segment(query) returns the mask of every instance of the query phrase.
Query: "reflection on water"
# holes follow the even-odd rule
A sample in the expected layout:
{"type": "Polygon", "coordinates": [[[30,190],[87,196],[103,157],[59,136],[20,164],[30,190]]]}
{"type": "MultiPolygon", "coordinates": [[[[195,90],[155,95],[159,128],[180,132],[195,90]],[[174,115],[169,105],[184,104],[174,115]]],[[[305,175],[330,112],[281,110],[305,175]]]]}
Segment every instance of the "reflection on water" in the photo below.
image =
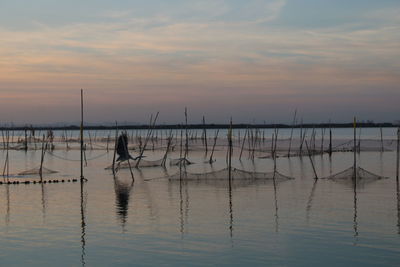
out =
{"type": "Polygon", "coordinates": [[[184,220],[183,203],[183,181],[181,180],[179,180],[179,201],[180,199],[179,205],[179,209],[180,217],[179,215],[180,221],[180,229],[181,237],[183,238],[185,228],[184,230],[184,226],[185,224],[184,220]]]}
{"type": "Polygon", "coordinates": [[[5,220],[6,226],[9,226],[10,220],[10,194],[9,189],[10,191],[10,185],[6,184],[8,185],[5,185],[6,191],[6,213],[5,220]]]}
{"type": "Polygon", "coordinates": [[[126,182],[120,181],[118,177],[114,175],[114,187],[116,199],[116,207],[117,217],[119,218],[122,228],[125,229],[125,225],[127,220],[129,205],[130,196],[134,185],[134,181],[133,178],[130,182],[126,182]]]}
{"type": "Polygon", "coordinates": [[[232,181],[231,179],[227,179],[229,180],[228,184],[229,184],[228,188],[229,202],[229,219],[230,217],[229,224],[229,229],[231,241],[233,237],[233,211],[232,194],[232,181]]]}
{"type": "Polygon", "coordinates": [[[80,185],[80,202],[81,222],[81,249],[82,247],[81,254],[81,262],[82,266],[86,265],[85,259],[86,253],[85,248],[86,250],[86,238],[85,240],[86,232],[86,217],[85,213],[86,213],[87,194],[84,188],[85,182],[81,180],[80,185]]]}
{"type": "MultiPolygon", "coordinates": [[[[323,179],[315,181],[310,163],[306,158],[277,158],[278,171],[297,179],[283,182],[278,180],[264,181],[225,180],[221,181],[169,181],[161,179],[149,181],[144,179],[163,177],[179,172],[179,166],[134,169],[135,185],[130,177],[129,170],[120,169],[117,177],[113,177],[111,171],[103,170],[111,161],[110,155],[89,162],[85,172],[89,181],[83,184],[73,183],[58,184],[0,185],[1,209],[4,213],[0,228],[7,230],[0,232],[0,261],[6,266],[24,265],[43,266],[59,261],[65,266],[100,266],[140,264],[154,266],[164,265],[183,266],[265,266],[269,265],[280,266],[316,266],[327,262],[356,266],[375,265],[396,266],[400,259],[400,187],[396,183],[396,195],[393,194],[393,179],[374,181],[365,186],[356,186],[323,179]]],[[[360,165],[367,166],[369,170],[393,177],[395,152],[382,152],[359,153],[360,165]]],[[[346,168],[352,161],[352,153],[333,153],[331,157],[327,155],[313,157],[318,172],[323,178],[346,168]]],[[[190,159],[197,163],[186,167],[188,172],[201,172],[218,171],[225,167],[226,150],[221,149],[216,151],[214,164],[204,164],[204,152],[191,151],[190,159]]],[[[255,158],[255,160],[233,160],[233,167],[264,172],[273,170],[273,160],[255,158]]],[[[37,162],[38,155],[31,151],[14,151],[10,156],[12,173],[28,168],[26,161],[37,162]]],[[[45,160],[49,168],[60,170],[60,176],[79,177],[79,169],[76,162],[65,162],[60,159],[45,160]]],[[[65,156],[70,159],[79,158],[79,151],[69,149],[65,156]]],[[[161,153],[149,152],[148,160],[157,159],[161,153]]],[[[102,151],[93,150],[91,158],[101,155],[102,151]]],[[[178,158],[179,149],[171,153],[171,157],[178,158]]]]}
{"type": "Polygon", "coordinates": [[[45,222],[46,214],[46,194],[45,185],[42,183],[40,184],[41,188],[41,198],[42,210],[42,214],[43,222],[45,222]]]}
{"type": "Polygon", "coordinates": [[[357,242],[357,238],[359,235],[358,229],[357,212],[357,192],[356,181],[354,181],[354,187],[353,185],[354,191],[353,189],[354,195],[354,203],[353,201],[354,207],[354,215],[353,219],[354,231],[355,242],[357,242]]]}
{"type": "Polygon", "coordinates": [[[320,179],[315,178],[314,181],[310,194],[308,200],[306,208],[306,213],[307,223],[309,220],[310,213],[312,206],[312,204],[314,197],[317,186],[318,180],[320,179]]]}
{"type": "Polygon", "coordinates": [[[396,182],[397,199],[397,221],[398,233],[400,236],[400,187],[399,183],[400,183],[398,179],[396,182]]]}
{"type": "Polygon", "coordinates": [[[278,205],[277,188],[276,179],[273,179],[274,196],[275,210],[275,232],[279,232],[279,220],[278,209],[278,205]]]}

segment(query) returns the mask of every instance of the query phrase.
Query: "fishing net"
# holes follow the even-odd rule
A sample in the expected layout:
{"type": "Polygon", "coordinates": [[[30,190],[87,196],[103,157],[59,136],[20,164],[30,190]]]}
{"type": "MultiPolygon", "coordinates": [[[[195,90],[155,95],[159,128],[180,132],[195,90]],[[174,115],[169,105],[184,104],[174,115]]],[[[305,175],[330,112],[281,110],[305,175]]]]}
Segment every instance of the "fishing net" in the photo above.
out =
{"type": "Polygon", "coordinates": [[[350,180],[356,177],[358,181],[359,180],[366,181],[373,181],[383,179],[387,179],[388,177],[381,176],[368,171],[360,167],[356,167],[356,169],[355,170],[353,166],[349,168],[340,172],[327,177],[322,178],[322,179],[341,180],[350,180]]]}
{"type": "MultiPolygon", "coordinates": [[[[39,168],[35,168],[18,173],[18,175],[24,176],[27,175],[40,175],[40,168],[38,167],[39,168]]],[[[42,175],[47,174],[51,174],[58,173],[58,171],[56,171],[46,168],[43,167],[42,170],[42,175]]]]}
{"type": "Polygon", "coordinates": [[[191,162],[185,158],[181,158],[177,159],[171,159],[170,162],[170,166],[181,165],[189,165],[194,163],[192,162],[191,162]]]}
{"type": "MultiPolygon", "coordinates": [[[[140,160],[138,167],[155,167],[162,166],[163,159],[155,160],[147,160],[141,159],[143,160],[140,160]]],[[[129,168],[129,164],[132,168],[136,167],[137,161],[138,160],[130,160],[128,164],[128,161],[124,161],[118,164],[117,162],[115,165],[115,167],[119,169],[124,169],[129,168]]],[[[112,165],[105,168],[106,169],[112,169],[112,165]]]]}
{"type": "MultiPolygon", "coordinates": [[[[270,180],[274,179],[279,180],[289,180],[294,178],[284,175],[278,172],[253,172],[231,168],[231,178],[234,180],[270,180]]],[[[205,173],[192,173],[184,171],[182,172],[178,172],[171,176],[165,177],[170,180],[178,180],[182,179],[187,180],[225,180],[229,178],[229,170],[230,169],[226,168],[221,170],[205,173]]]]}

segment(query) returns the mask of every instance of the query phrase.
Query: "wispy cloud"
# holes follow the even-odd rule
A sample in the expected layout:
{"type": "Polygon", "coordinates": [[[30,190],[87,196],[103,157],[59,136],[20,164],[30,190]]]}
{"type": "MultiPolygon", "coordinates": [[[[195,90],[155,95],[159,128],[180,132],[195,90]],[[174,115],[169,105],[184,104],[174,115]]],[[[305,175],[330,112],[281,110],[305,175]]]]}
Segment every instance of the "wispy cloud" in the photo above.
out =
{"type": "MultiPolygon", "coordinates": [[[[163,12],[157,10],[150,15],[133,17],[136,11],[129,8],[95,12],[96,21],[52,25],[38,21],[33,29],[16,31],[4,27],[0,29],[0,88],[47,90],[54,92],[62,92],[69,89],[85,87],[100,93],[94,98],[99,105],[106,105],[116,95],[123,95],[120,101],[128,107],[132,97],[137,104],[144,105],[157,102],[161,105],[187,103],[208,105],[208,98],[213,97],[218,101],[226,100],[228,94],[232,104],[240,100],[247,100],[242,104],[257,103],[262,97],[286,102],[286,106],[295,105],[293,98],[303,102],[305,97],[313,98],[322,93],[329,98],[337,94],[345,95],[383,90],[387,95],[396,94],[400,80],[400,66],[397,60],[400,56],[400,27],[397,22],[398,12],[388,9],[372,11],[365,15],[366,19],[381,18],[383,22],[372,26],[363,21],[357,22],[367,27],[355,27],[352,23],[332,27],[304,28],[277,27],[275,22],[288,2],[281,0],[267,1],[255,0],[231,4],[231,1],[186,1],[163,12]]],[[[14,98],[17,103],[22,95],[34,96],[25,91],[14,98]]],[[[9,103],[11,98],[2,97],[0,104],[9,103]]],[[[3,90],[0,95],[10,95],[3,90]]]]}

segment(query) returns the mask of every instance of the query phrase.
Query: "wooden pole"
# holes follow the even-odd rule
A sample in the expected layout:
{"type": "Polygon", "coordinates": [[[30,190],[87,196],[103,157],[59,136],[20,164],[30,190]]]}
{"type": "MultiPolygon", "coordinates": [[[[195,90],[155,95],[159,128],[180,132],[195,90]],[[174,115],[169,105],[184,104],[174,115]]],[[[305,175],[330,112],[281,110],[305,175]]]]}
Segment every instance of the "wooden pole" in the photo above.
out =
{"type": "Polygon", "coordinates": [[[66,149],[66,150],[70,150],[69,149],[68,137],[67,130],[64,131],[65,135],[66,149]]]}
{"type": "Polygon", "coordinates": [[[183,131],[181,128],[180,133],[180,158],[179,156],[180,162],[183,158],[183,131]]]}
{"type": "Polygon", "coordinates": [[[277,155],[276,151],[277,147],[278,133],[279,131],[276,127],[275,129],[275,138],[273,151],[274,167],[274,176],[275,178],[275,174],[277,171],[277,160],[276,162],[277,155]]]}
{"type": "Polygon", "coordinates": [[[205,118],[203,115],[203,126],[204,136],[204,140],[205,148],[206,152],[205,153],[207,157],[208,149],[207,134],[207,130],[205,124],[205,118]]]}
{"type": "Polygon", "coordinates": [[[216,136],[215,134],[214,141],[210,157],[209,162],[211,165],[213,162],[213,156],[217,140],[219,132],[219,129],[217,129],[216,136]]]}
{"type": "Polygon", "coordinates": [[[232,152],[232,117],[230,121],[230,126],[228,134],[228,138],[229,146],[228,145],[229,152],[228,163],[229,177],[230,182],[232,178],[231,175],[231,171],[232,163],[231,165],[232,154],[233,150],[232,152]]]}
{"type": "Polygon", "coordinates": [[[159,115],[159,112],[157,112],[154,118],[154,120],[152,120],[152,115],[150,119],[149,129],[142,149],[140,152],[140,154],[137,158],[137,161],[135,167],[136,168],[138,168],[141,160],[143,156],[143,154],[145,150],[149,139],[152,135],[157,119],[159,115]]]}
{"type": "MultiPolygon", "coordinates": [[[[126,155],[128,155],[127,162],[128,162],[128,166],[130,170],[132,181],[133,183],[135,179],[134,180],[134,175],[132,169],[131,164],[130,164],[128,144],[125,143],[125,141],[124,137],[120,138],[122,139],[123,145],[125,152],[126,155]]],[[[125,135],[124,133],[122,134],[127,136],[127,133],[125,131],[125,135]]]]}
{"type": "Polygon", "coordinates": [[[185,151],[184,158],[187,159],[189,147],[189,142],[188,138],[189,140],[188,133],[188,124],[187,113],[187,109],[185,106],[185,151]]]}
{"type": "Polygon", "coordinates": [[[380,127],[380,131],[381,143],[381,152],[385,151],[384,150],[383,137],[383,132],[382,127],[380,127]]]}
{"type": "Polygon", "coordinates": [[[40,179],[42,182],[42,174],[43,166],[45,151],[45,135],[43,135],[42,144],[41,155],[41,159],[39,171],[40,179]]]}
{"type": "Polygon", "coordinates": [[[357,171],[357,167],[356,156],[357,155],[356,150],[356,128],[357,130],[356,121],[356,117],[354,117],[353,128],[354,136],[353,153],[354,157],[353,161],[354,159],[354,164],[353,169],[354,167],[354,173],[353,177],[356,182],[357,171]]]}
{"type": "Polygon", "coordinates": [[[315,147],[316,133],[315,127],[314,125],[312,135],[312,139],[313,143],[311,144],[312,146],[312,150],[314,154],[315,152],[315,147]]]}
{"type": "Polygon", "coordinates": [[[288,153],[288,157],[290,157],[291,148],[293,133],[295,124],[296,122],[297,110],[296,108],[294,115],[292,124],[290,137],[289,146],[288,153]]]}
{"type": "Polygon", "coordinates": [[[28,141],[27,132],[27,128],[25,127],[24,131],[25,135],[24,148],[25,151],[27,151],[28,147],[28,141]]]}
{"type": "Polygon", "coordinates": [[[396,169],[396,180],[399,181],[399,162],[400,154],[399,156],[400,152],[400,126],[397,131],[397,152],[396,169]]]}
{"type": "Polygon", "coordinates": [[[318,176],[315,169],[314,163],[311,156],[311,152],[308,145],[307,141],[305,140],[306,147],[308,152],[308,154],[313,170],[315,177],[315,179],[318,179],[318,176]]]}
{"type": "Polygon", "coordinates": [[[356,152],[360,153],[361,151],[361,134],[362,128],[360,127],[359,131],[358,142],[357,149],[358,151],[356,152]]]}
{"type": "Polygon", "coordinates": [[[6,176],[7,176],[7,180],[8,179],[9,173],[9,132],[7,129],[6,134],[6,157],[4,166],[3,171],[3,177],[6,176]]]}
{"type": "Polygon", "coordinates": [[[246,140],[246,138],[248,134],[248,128],[246,128],[245,134],[243,140],[240,153],[239,160],[241,160],[242,155],[244,147],[246,140]]]}
{"type": "Polygon", "coordinates": [[[168,152],[169,152],[173,137],[172,134],[172,130],[171,128],[169,135],[167,139],[167,145],[165,153],[163,157],[161,165],[162,165],[164,168],[166,163],[168,152]]]}
{"type": "Polygon", "coordinates": [[[83,168],[83,161],[84,163],[83,156],[84,145],[83,136],[83,127],[84,129],[83,121],[84,117],[83,116],[83,89],[81,89],[81,117],[80,134],[80,168],[81,174],[80,178],[82,182],[85,178],[84,179],[83,168]]]}
{"type": "Polygon", "coordinates": [[[332,154],[332,130],[330,126],[329,133],[329,155],[331,158],[332,154]]]}
{"type": "Polygon", "coordinates": [[[113,157],[112,166],[112,171],[115,176],[115,166],[116,154],[117,150],[118,134],[118,126],[117,122],[115,122],[116,128],[115,140],[114,149],[113,157]]]}
{"type": "Polygon", "coordinates": [[[2,130],[1,133],[2,133],[3,147],[4,151],[6,148],[6,143],[4,135],[4,130],[2,130]]]}

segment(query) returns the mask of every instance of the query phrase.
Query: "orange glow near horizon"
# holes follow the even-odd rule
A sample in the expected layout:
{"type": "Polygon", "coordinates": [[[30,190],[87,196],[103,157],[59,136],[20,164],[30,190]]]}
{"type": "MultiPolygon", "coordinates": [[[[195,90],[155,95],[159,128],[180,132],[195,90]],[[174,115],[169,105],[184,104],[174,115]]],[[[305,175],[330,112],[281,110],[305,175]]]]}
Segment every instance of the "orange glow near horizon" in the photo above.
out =
{"type": "MultiPolygon", "coordinates": [[[[181,120],[179,112],[185,106],[192,107],[195,116],[199,117],[206,111],[217,120],[223,120],[230,115],[237,116],[243,121],[258,120],[287,120],[294,109],[304,110],[311,120],[323,120],[333,116],[339,121],[348,116],[339,110],[345,105],[347,112],[361,113],[366,119],[395,120],[399,111],[394,99],[400,97],[400,67],[397,60],[400,56],[399,29],[395,14],[388,8],[365,10],[365,22],[359,19],[358,24],[365,23],[365,27],[353,27],[339,23],[334,26],[301,28],[276,26],[290,7],[288,1],[272,0],[265,7],[264,19],[236,17],[224,20],[200,18],[193,20],[158,15],[139,18],[129,17],[129,12],[115,12],[99,18],[96,22],[73,22],[56,25],[35,23],[28,29],[0,27],[0,115],[0,121],[74,121],[75,116],[66,111],[75,108],[79,89],[84,87],[93,114],[88,117],[95,122],[117,118],[130,121],[144,121],[146,115],[161,109],[168,121],[175,122],[181,120]],[[368,26],[368,18],[381,19],[381,24],[374,27],[368,26]],[[324,102],[330,113],[311,108],[324,102]],[[253,116],[255,111],[265,114],[253,116]],[[46,113],[52,113],[60,117],[53,117],[46,113]]],[[[214,10],[215,14],[223,14],[235,6],[216,5],[222,10],[214,10]]]]}

